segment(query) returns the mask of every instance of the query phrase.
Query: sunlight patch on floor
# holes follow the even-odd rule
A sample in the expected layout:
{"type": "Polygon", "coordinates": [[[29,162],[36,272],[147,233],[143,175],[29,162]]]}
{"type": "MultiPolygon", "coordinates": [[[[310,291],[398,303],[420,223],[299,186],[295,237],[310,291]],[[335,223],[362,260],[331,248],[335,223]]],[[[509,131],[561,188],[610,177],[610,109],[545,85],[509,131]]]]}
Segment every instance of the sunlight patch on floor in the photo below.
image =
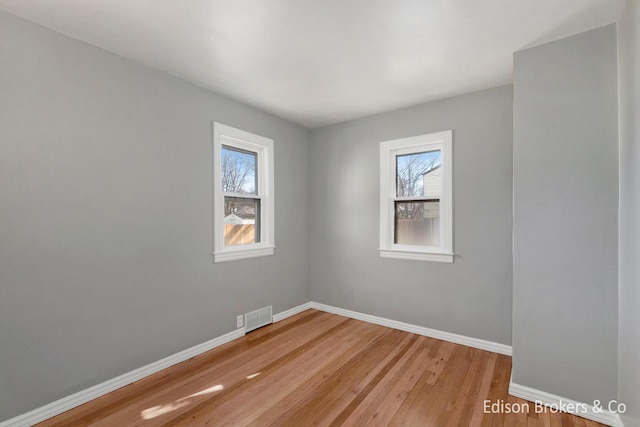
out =
{"type": "Polygon", "coordinates": [[[181,400],[171,403],[157,406],[146,409],[141,412],[141,417],[146,420],[152,419],[183,407],[189,404],[189,400],[179,399],[181,400]]]}
{"type": "Polygon", "coordinates": [[[171,403],[155,406],[141,411],[140,415],[145,420],[149,420],[184,407],[190,403],[190,398],[196,397],[215,392],[220,391],[224,389],[223,385],[218,384],[185,397],[178,399],[171,403]]]}
{"type": "Polygon", "coordinates": [[[193,394],[187,397],[193,397],[211,393],[222,390],[224,387],[221,385],[216,385],[209,388],[193,394]]]}

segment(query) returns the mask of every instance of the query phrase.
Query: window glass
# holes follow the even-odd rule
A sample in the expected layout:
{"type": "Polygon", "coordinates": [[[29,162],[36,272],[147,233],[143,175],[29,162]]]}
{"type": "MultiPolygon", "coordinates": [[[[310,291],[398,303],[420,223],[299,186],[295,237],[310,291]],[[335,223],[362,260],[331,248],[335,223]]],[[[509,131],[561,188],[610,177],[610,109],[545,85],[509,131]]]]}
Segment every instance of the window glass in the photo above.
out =
{"type": "Polygon", "coordinates": [[[396,156],[396,191],[397,197],[410,197],[423,196],[429,194],[439,196],[440,192],[439,183],[433,180],[433,171],[439,167],[441,163],[441,151],[435,151],[415,153],[396,156]],[[433,185],[438,185],[437,189],[433,185]]]}
{"type": "Polygon", "coordinates": [[[233,197],[224,196],[225,207],[224,228],[224,245],[238,245],[256,243],[260,242],[259,224],[260,222],[260,200],[256,199],[233,197]]]}
{"type": "Polygon", "coordinates": [[[258,194],[257,173],[257,153],[242,150],[223,145],[222,150],[222,186],[223,192],[241,194],[258,194]]]}
{"type": "Polygon", "coordinates": [[[394,243],[406,245],[440,246],[440,210],[439,201],[419,202],[400,202],[396,201],[395,206],[394,243]]]}

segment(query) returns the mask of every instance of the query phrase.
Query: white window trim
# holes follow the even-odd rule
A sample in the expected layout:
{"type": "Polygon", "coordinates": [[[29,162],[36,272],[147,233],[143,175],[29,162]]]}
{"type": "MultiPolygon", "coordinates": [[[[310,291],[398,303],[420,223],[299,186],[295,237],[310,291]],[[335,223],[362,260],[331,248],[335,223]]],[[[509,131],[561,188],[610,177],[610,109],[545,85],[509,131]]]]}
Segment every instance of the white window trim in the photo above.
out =
{"type": "Polygon", "coordinates": [[[452,130],[393,140],[380,142],[380,244],[379,251],[381,257],[389,258],[452,263],[454,258],[453,247],[453,214],[452,171],[452,130]],[[396,197],[396,166],[395,157],[399,155],[432,150],[441,150],[442,156],[442,189],[440,201],[441,246],[400,245],[394,243],[394,201],[396,197]]]}
{"type": "MultiPolygon", "coordinates": [[[[213,122],[213,215],[214,219],[213,240],[213,258],[215,263],[270,255],[274,253],[275,246],[274,241],[274,167],[273,140],[222,124],[213,122]],[[228,246],[224,244],[224,195],[233,196],[222,191],[222,179],[221,175],[222,163],[221,159],[222,145],[229,146],[258,153],[257,158],[258,178],[258,194],[255,198],[260,198],[260,243],[228,246]]],[[[243,197],[255,197],[251,195],[239,195],[243,197]]]]}

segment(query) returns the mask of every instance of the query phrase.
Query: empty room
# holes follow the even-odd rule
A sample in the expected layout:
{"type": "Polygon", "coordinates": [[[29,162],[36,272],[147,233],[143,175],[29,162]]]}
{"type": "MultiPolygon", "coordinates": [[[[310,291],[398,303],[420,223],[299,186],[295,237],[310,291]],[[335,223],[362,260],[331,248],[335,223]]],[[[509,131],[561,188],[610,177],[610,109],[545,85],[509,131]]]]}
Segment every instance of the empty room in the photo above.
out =
{"type": "Polygon", "coordinates": [[[640,427],[640,0],[187,0],[0,0],[0,426],[513,426],[640,427]]]}

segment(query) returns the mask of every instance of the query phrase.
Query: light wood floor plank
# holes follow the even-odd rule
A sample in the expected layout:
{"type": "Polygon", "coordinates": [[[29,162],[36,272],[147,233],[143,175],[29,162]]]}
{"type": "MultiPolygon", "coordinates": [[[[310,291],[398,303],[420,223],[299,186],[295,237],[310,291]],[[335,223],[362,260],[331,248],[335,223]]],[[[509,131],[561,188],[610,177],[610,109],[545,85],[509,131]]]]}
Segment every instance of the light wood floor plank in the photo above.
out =
{"type": "Polygon", "coordinates": [[[385,378],[378,383],[375,388],[349,415],[342,425],[349,426],[359,426],[388,425],[391,419],[397,411],[401,403],[405,400],[425,369],[429,361],[427,357],[430,349],[437,340],[420,336],[412,348],[392,369],[385,378]]]}
{"type": "Polygon", "coordinates": [[[139,426],[143,427],[172,426],[419,426],[449,427],[466,426],[580,427],[601,425],[575,416],[548,411],[534,413],[535,406],[530,402],[530,413],[484,413],[484,401],[526,406],[526,401],[507,395],[512,361],[509,357],[313,310],[307,311],[248,334],[244,337],[177,365],[39,424],[40,427],[81,426],[139,426]]]}
{"type": "Polygon", "coordinates": [[[300,384],[305,384],[308,388],[313,388],[309,381],[313,378],[319,378],[318,373],[333,361],[338,360],[343,353],[334,343],[338,340],[348,346],[351,351],[355,350],[359,347],[364,348],[372,337],[372,328],[364,324],[360,324],[355,327],[339,331],[323,340],[311,342],[309,349],[296,360],[295,366],[286,363],[271,371],[261,371],[259,376],[251,379],[252,384],[234,399],[216,407],[216,410],[205,414],[202,419],[205,422],[215,422],[221,425],[238,425],[241,421],[245,424],[249,423],[271,408],[282,403],[287,396],[295,396],[300,384]]]}

